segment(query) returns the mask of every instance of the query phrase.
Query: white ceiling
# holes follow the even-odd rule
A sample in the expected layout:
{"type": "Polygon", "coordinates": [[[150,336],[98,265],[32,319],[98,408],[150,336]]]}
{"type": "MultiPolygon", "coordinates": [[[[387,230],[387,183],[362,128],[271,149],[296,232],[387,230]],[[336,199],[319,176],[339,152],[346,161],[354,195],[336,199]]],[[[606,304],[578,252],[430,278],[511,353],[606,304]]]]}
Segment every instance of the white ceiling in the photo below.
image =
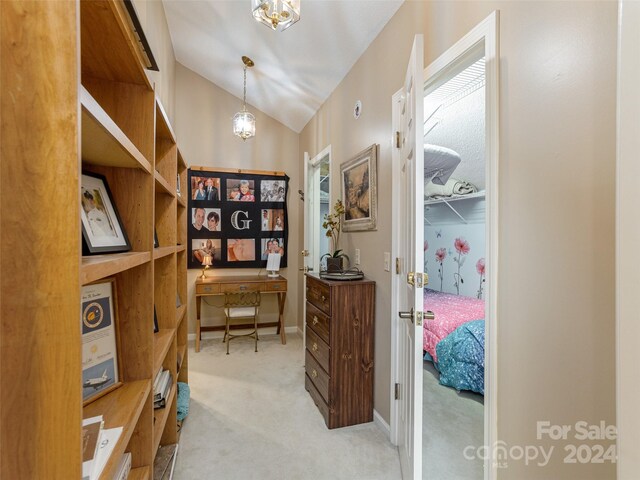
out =
{"type": "Polygon", "coordinates": [[[252,19],[251,0],[163,0],[169,28],[177,61],[235,96],[242,98],[243,79],[241,55],[248,55],[256,64],[247,72],[247,102],[295,131],[300,132],[405,0],[301,0],[301,20],[283,32],[274,31],[252,19]]]}

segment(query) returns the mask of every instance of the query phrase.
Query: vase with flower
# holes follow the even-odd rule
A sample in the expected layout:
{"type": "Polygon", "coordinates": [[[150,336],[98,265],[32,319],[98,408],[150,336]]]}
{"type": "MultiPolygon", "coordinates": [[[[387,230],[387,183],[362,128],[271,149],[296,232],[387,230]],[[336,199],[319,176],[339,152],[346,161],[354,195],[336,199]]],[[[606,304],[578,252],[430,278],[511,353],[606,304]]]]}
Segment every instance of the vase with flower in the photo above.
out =
{"type": "Polygon", "coordinates": [[[343,219],[345,211],[342,201],[338,199],[333,208],[333,213],[325,214],[324,217],[323,227],[326,231],[326,235],[330,240],[331,253],[327,253],[322,256],[321,260],[326,259],[327,272],[342,272],[344,267],[343,262],[345,258],[349,263],[349,258],[339,247],[339,242],[343,219]]]}

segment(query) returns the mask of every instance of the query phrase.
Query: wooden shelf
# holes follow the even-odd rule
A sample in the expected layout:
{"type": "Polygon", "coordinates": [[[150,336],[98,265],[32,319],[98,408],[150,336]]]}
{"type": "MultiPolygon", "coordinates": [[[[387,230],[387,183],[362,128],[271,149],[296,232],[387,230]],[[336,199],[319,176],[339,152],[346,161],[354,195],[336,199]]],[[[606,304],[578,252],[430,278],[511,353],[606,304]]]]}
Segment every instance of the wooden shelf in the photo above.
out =
{"type": "Polygon", "coordinates": [[[154,458],[157,452],[165,425],[177,391],[177,378],[172,378],[173,383],[165,407],[161,409],[154,410],[154,417],[155,421],[154,425],[153,450],[154,458]]]}
{"type": "Polygon", "coordinates": [[[178,206],[182,207],[183,208],[187,208],[187,202],[183,196],[177,196],[177,200],[178,206]]]}
{"type": "Polygon", "coordinates": [[[186,245],[176,245],[176,253],[183,252],[181,251],[186,251],[186,245]]]}
{"type": "Polygon", "coordinates": [[[184,304],[179,307],[177,307],[177,323],[178,327],[179,327],[182,321],[186,315],[185,316],[186,308],[186,304],[184,304]]]}
{"type": "Polygon", "coordinates": [[[141,265],[151,260],[150,252],[126,252],[124,253],[99,255],[93,256],[86,256],[82,257],[82,262],[80,276],[81,285],[85,285],[95,281],[141,265]]]}
{"type": "Polygon", "coordinates": [[[104,0],[100,1],[80,1],[81,33],[81,54],[82,76],[87,76],[119,82],[142,85],[152,89],[149,79],[144,69],[141,49],[133,31],[128,24],[128,14],[122,0],[104,0]]]}
{"type": "Polygon", "coordinates": [[[153,377],[155,380],[155,376],[160,368],[171,346],[176,330],[177,329],[161,329],[156,333],[154,333],[154,350],[153,377]]]}
{"type": "Polygon", "coordinates": [[[180,367],[177,371],[179,375],[184,360],[187,348],[187,344],[186,343],[178,347],[178,357],[180,360],[179,365],[180,363],[180,367]]]}
{"type": "Polygon", "coordinates": [[[172,254],[176,252],[176,247],[174,246],[168,246],[164,247],[160,247],[154,248],[154,260],[156,260],[167,256],[172,254]]]}
{"type": "Polygon", "coordinates": [[[166,179],[163,178],[161,174],[155,170],[154,175],[156,186],[156,193],[160,193],[169,195],[173,197],[177,197],[176,196],[175,188],[172,188],[166,179]]]}
{"type": "Polygon", "coordinates": [[[151,165],[141,152],[84,87],[82,85],[79,92],[82,109],[81,129],[82,133],[82,158],[84,162],[95,165],[128,168],[139,168],[151,174],[151,165]]]}
{"type": "Polygon", "coordinates": [[[101,415],[103,416],[105,428],[123,427],[122,433],[100,477],[102,479],[111,479],[114,475],[123,454],[135,429],[138,419],[150,392],[151,386],[151,380],[139,380],[141,381],[126,382],[120,387],[83,408],[83,419],[101,415]]]}
{"type": "Polygon", "coordinates": [[[156,137],[165,138],[169,140],[173,143],[177,143],[175,134],[174,133],[165,111],[159,99],[156,96],[156,137]]]}
{"type": "Polygon", "coordinates": [[[151,468],[148,466],[142,466],[144,467],[133,468],[130,472],[126,480],[150,480],[150,474],[151,468]]]}
{"type": "Polygon", "coordinates": [[[187,168],[186,162],[185,162],[183,157],[179,149],[177,154],[178,156],[178,170],[186,170],[187,168]]]}

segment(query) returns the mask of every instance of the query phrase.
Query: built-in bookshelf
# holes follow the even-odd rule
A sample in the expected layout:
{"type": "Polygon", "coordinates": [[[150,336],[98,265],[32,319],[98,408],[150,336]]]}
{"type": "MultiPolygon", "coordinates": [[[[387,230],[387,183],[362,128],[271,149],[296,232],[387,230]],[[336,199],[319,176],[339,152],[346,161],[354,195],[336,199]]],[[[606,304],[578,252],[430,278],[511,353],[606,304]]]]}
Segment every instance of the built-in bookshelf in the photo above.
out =
{"type": "Polygon", "coordinates": [[[2,70],[21,73],[2,78],[2,202],[0,219],[2,235],[2,272],[0,394],[2,433],[0,455],[0,478],[82,478],[81,419],[102,415],[105,427],[123,430],[99,478],[112,479],[126,451],[131,453],[131,479],[150,480],[158,446],[177,442],[176,379],[187,383],[186,278],[186,201],[178,194],[177,179],[180,173],[180,191],[186,192],[186,169],[169,118],[142,64],[143,55],[122,0],[82,0],[78,2],[2,2],[2,70]],[[115,326],[118,338],[120,386],[82,406],[81,287],[107,279],[115,279],[115,326]],[[82,256],[80,171],[98,173],[105,178],[132,248],[126,253],[82,256]],[[160,367],[171,371],[173,383],[164,408],[153,409],[153,380],[160,367]],[[154,305],[160,330],[154,334],[154,305]],[[154,230],[161,246],[154,249],[154,230]]]}

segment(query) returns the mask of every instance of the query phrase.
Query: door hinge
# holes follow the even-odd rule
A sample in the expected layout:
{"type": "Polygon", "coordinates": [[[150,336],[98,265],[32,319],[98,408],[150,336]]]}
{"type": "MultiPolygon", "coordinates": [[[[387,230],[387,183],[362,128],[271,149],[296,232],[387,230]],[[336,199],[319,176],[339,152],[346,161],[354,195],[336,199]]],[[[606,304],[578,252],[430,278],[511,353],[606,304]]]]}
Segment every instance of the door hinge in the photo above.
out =
{"type": "Polygon", "coordinates": [[[401,259],[397,257],[396,258],[395,264],[396,274],[398,274],[398,276],[401,272],[401,259]]]}
{"type": "Polygon", "coordinates": [[[419,311],[415,312],[415,322],[416,326],[422,327],[423,323],[423,313],[422,311],[419,311]]]}
{"type": "Polygon", "coordinates": [[[394,397],[395,395],[395,400],[398,400],[400,395],[400,385],[399,383],[395,383],[395,390],[394,397]]]}
{"type": "Polygon", "coordinates": [[[396,143],[396,148],[400,149],[401,147],[401,135],[399,131],[396,131],[395,137],[396,143]]]}

